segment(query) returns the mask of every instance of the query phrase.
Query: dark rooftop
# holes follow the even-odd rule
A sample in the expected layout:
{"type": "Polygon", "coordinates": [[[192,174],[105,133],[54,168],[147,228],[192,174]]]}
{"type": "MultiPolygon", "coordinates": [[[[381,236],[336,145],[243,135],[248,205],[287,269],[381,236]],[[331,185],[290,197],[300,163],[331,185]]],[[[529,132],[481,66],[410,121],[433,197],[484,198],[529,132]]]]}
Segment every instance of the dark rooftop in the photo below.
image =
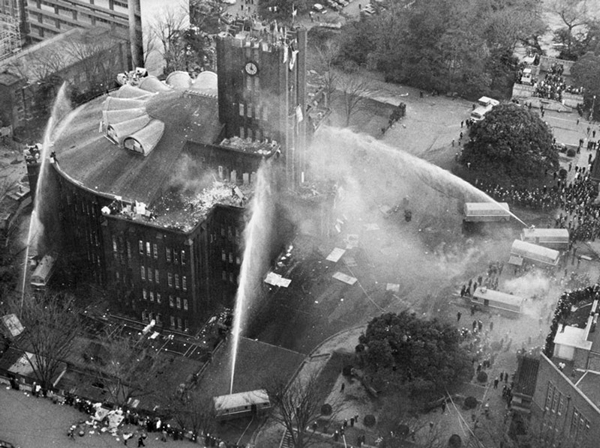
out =
{"type": "Polygon", "coordinates": [[[538,357],[529,356],[525,355],[518,358],[518,366],[515,378],[514,394],[516,393],[531,397],[534,395],[537,376],[540,362],[538,357]]]}
{"type": "Polygon", "coordinates": [[[188,95],[183,91],[174,91],[155,94],[146,104],[146,111],[152,117],[165,123],[164,134],[152,152],[146,156],[122,148],[108,140],[98,129],[102,114],[102,108],[106,96],[95,100],[78,109],[69,118],[68,129],[55,142],[54,147],[59,170],[75,181],[88,188],[97,192],[121,197],[128,202],[140,201],[149,204],[157,200],[161,190],[172,175],[172,169],[182,156],[183,148],[188,140],[204,144],[211,144],[216,140],[221,128],[218,118],[217,102],[214,97],[199,95],[188,95]]]}
{"type": "Polygon", "coordinates": [[[591,401],[593,402],[595,406],[600,408],[600,372],[586,371],[576,384],[577,388],[591,401]]]}

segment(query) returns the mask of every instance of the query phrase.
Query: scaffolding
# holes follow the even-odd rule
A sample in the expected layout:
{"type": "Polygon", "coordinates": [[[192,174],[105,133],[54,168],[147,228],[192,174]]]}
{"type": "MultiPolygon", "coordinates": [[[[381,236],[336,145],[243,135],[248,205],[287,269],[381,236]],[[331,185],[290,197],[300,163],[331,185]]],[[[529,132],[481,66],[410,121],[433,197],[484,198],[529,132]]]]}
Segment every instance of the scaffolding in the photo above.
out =
{"type": "Polygon", "coordinates": [[[17,53],[21,48],[21,40],[19,26],[19,22],[6,14],[0,13],[0,61],[1,61],[17,53]]]}

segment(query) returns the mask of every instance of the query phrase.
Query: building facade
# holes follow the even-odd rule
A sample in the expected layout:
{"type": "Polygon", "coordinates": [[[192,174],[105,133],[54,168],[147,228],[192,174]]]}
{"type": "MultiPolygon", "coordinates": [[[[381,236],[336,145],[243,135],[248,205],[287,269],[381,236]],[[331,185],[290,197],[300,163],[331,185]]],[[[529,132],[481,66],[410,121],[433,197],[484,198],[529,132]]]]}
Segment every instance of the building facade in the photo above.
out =
{"type": "MultiPolygon", "coordinates": [[[[220,37],[218,66],[225,82],[215,73],[203,72],[193,80],[187,72],[173,72],[163,83],[153,76],[131,78],[119,89],[89,102],[70,118],[68,129],[54,142],[51,169],[56,202],[49,205],[45,221],[56,223],[47,227],[64,231],[52,239],[59,245],[63,268],[74,282],[84,278],[108,291],[112,309],[141,322],[155,321],[158,328],[186,332],[196,332],[220,307],[233,307],[242,260],[242,237],[248,200],[252,195],[260,165],[269,159],[286,174],[273,185],[284,190],[294,189],[301,173],[307,135],[304,76],[297,70],[305,70],[306,31],[299,30],[286,36],[242,34],[220,37]]],[[[331,209],[320,203],[315,205],[314,188],[307,203],[299,194],[295,199],[300,207],[331,209]]],[[[321,220],[313,226],[320,231],[328,226],[321,220]]]]}

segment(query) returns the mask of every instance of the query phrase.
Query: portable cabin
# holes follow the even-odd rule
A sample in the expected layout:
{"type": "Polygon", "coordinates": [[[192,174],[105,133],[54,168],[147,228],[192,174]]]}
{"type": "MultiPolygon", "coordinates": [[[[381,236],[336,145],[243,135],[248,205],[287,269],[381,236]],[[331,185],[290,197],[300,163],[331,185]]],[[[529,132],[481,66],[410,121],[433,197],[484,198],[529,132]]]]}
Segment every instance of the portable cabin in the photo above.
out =
{"type": "Polygon", "coordinates": [[[55,269],[55,258],[50,255],[45,255],[39,263],[31,277],[30,283],[33,288],[37,290],[41,290],[45,289],[51,279],[55,269]]]}
{"type": "Polygon", "coordinates": [[[471,301],[474,304],[478,304],[487,307],[495,308],[516,313],[521,313],[524,299],[518,296],[497,291],[482,287],[478,287],[472,296],[471,301]]]}
{"type": "Polygon", "coordinates": [[[512,245],[511,250],[511,256],[519,257],[543,264],[556,266],[558,264],[560,253],[556,250],[534,244],[520,240],[515,240],[512,245]]]}
{"type": "Polygon", "coordinates": [[[263,389],[213,397],[214,408],[217,420],[225,420],[244,417],[260,415],[272,407],[267,392],[263,389]]]}
{"type": "Polygon", "coordinates": [[[509,221],[511,216],[508,203],[504,203],[489,202],[479,203],[467,202],[464,206],[464,221],[469,222],[481,222],[504,221],[509,221]]]}
{"type": "Polygon", "coordinates": [[[557,250],[567,250],[569,247],[569,231],[566,229],[548,229],[526,228],[521,232],[521,240],[527,242],[557,250]]]}

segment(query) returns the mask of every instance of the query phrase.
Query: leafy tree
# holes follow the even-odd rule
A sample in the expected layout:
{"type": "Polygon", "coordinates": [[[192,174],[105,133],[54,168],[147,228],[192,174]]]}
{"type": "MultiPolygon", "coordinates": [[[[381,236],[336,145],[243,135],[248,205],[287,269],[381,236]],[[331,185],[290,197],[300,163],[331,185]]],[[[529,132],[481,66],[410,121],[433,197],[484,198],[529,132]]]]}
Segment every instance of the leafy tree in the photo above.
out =
{"type": "Polygon", "coordinates": [[[600,119],[600,75],[600,55],[588,52],[573,65],[571,72],[576,85],[584,87],[584,97],[585,107],[590,110],[596,120],[600,119]]]}
{"type": "Polygon", "coordinates": [[[545,175],[546,170],[558,168],[558,150],[552,146],[552,134],[548,125],[541,120],[537,114],[533,113],[526,108],[511,104],[500,104],[487,113],[485,119],[474,124],[470,130],[470,141],[465,144],[461,159],[462,164],[470,164],[475,169],[491,173],[496,173],[500,178],[505,177],[515,181],[540,178],[545,175]]]}
{"type": "MultiPolygon", "coordinates": [[[[285,428],[291,440],[291,445],[295,448],[302,448],[310,446],[315,442],[314,433],[310,427],[321,415],[321,403],[322,399],[319,387],[318,374],[314,373],[307,376],[300,375],[287,387],[285,382],[275,383],[269,390],[269,396],[274,408],[271,417],[285,428]]],[[[336,414],[334,412],[330,418],[336,414]]]]}
{"type": "Polygon", "coordinates": [[[9,304],[9,309],[18,316],[26,330],[22,343],[22,347],[33,354],[33,357],[28,359],[34,374],[42,387],[48,388],[52,387],[52,382],[63,366],[65,361],[74,351],[73,339],[83,331],[83,324],[78,311],[75,306],[73,297],[66,295],[49,293],[42,295],[25,295],[20,299],[14,296],[9,304]]]}
{"type": "Polygon", "coordinates": [[[375,318],[369,322],[366,332],[358,340],[367,347],[365,358],[367,369],[375,375],[382,374],[398,383],[404,383],[423,379],[442,390],[449,385],[470,378],[472,371],[468,353],[460,345],[460,336],[455,327],[435,320],[422,320],[407,312],[398,314],[388,313],[375,318]]]}

